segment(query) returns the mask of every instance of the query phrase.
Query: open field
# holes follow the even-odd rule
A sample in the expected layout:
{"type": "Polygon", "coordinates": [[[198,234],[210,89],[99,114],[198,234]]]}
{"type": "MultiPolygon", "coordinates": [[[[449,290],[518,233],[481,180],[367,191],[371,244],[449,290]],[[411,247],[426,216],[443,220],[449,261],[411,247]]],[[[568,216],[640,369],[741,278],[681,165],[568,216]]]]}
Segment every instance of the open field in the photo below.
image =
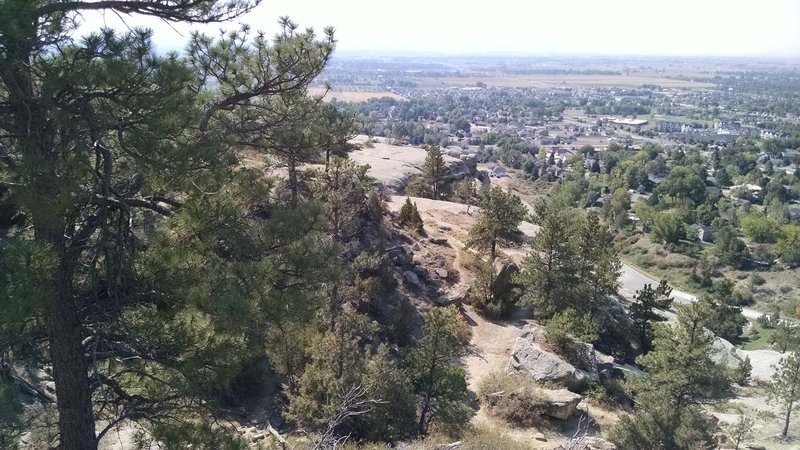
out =
{"type": "MultiPolygon", "coordinates": [[[[376,98],[389,97],[398,100],[403,100],[404,98],[397,94],[389,92],[365,91],[366,92],[354,91],[338,91],[335,89],[328,91],[324,98],[325,101],[330,101],[335,98],[339,101],[346,102],[359,102],[366,101],[372,98],[376,98]]],[[[314,95],[320,95],[326,91],[322,88],[309,88],[309,94],[314,95]]]]}
{"type": "Polygon", "coordinates": [[[528,75],[489,74],[485,76],[427,78],[417,78],[413,80],[422,88],[462,87],[475,86],[477,82],[482,82],[491,87],[529,87],[540,88],[602,86],[607,87],[638,87],[644,84],[653,84],[671,88],[710,88],[713,84],[686,80],[670,79],[655,75],[651,76],[638,74],[634,75],[580,75],[568,74],[564,75],[536,74],[528,75]]]}

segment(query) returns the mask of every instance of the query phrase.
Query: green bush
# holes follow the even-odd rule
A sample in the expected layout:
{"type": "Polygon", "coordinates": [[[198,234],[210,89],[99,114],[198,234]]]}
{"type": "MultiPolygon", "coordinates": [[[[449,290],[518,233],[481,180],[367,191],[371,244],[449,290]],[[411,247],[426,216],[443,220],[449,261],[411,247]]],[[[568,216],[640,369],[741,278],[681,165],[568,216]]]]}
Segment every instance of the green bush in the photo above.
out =
{"type": "Polygon", "coordinates": [[[627,393],[621,380],[615,379],[609,379],[590,386],[586,393],[587,399],[592,403],[600,407],[611,410],[626,407],[631,404],[631,400],[627,393]]]}
{"type": "Polygon", "coordinates": [[[571,353],[575,350],[573,347],[574,341],[589,343],[594,343],[598,338],[598,330],[597,326],[588,314],[581,315],[572,308],[568,308],[554,316],[546,322],[545,327],[546,336],[548,345],[555,351],[563,356],[571,353]]]}
{"type": "Polygon", "coordinates": [[[416,205],[411,203],[410,198],[407,197],[406,201],[401,208],[399,215],[399,222],[402,226],[410,228],[418,232],[422,233],[424,224],[416,205]]]}

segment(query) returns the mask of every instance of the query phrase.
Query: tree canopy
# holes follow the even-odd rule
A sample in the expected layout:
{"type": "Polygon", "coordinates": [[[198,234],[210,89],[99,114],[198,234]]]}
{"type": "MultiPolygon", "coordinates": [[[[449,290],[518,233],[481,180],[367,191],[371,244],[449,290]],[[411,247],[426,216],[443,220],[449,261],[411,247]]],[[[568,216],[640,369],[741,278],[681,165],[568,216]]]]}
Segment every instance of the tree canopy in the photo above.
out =
{"type": "MultiPolygon", "coordinates": [[[[13,228],[2,245],[2,265],[7,268],[0,283],[3,346],[14,345],[18,333],[46,342],[45,356],[52,362],[57,399],[60,449],[96,449],[98,438],[126,417],[139,417],[161,426],[175,409],[189,410],[214,393],[210,386],[224,386],[256,352],[267,324],[303,320],[318,304],[323,280],[328,280],[332,245],[325,229],[325,207],[314,201],[299,203],[299,181],[289,180],[290,203],[271,179],[237,164],[246,146],[292,162],[303,160],[309,149],[316,155],[329,142],[319,133],[307,134],[295,124],[320,116],[319,102],[306,96],[307,85],[323,70],[336,44],[330,28],[321,37],[283,17],[280,32],[272,39],[244,27],[216,38],[194,33],[184,54],[158,55],[153,49],[151,31],[136,28],[125,32],[103,29],[77,40],[73,35],[80,13],[92,10],[153,16],[164,20],[208,23],[231,19],[252,9],[258,1],[124,1],[80,2],[3,0],[0,7],[0,180],[24,218],[24,226],[13,228]],[[94,420],[102,420],[109,425],[96,436],[94,420]]],[[[195,418],[204,417],[198,406],[195,418]]]]}

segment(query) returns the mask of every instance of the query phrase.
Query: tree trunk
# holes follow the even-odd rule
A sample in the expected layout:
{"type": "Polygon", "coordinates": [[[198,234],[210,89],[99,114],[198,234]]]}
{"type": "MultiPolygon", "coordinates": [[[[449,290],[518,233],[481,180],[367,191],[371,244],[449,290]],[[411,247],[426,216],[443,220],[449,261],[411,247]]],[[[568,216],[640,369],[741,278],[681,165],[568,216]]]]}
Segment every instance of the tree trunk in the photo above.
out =
{"type": "Polygon", "coordinates": [[[295,159],[289,156],[287,165],[288,173],[288,183],[290,191],[291,197],[291,202],[292,206],[296,206],[298,199],[298,181],[296,163],[295,159]]]}
{"type": "Polygon", "coordinates": [[[97,448],[95,429],[88,375],[88,365],[84,353],[82,344],[81,325],[76,315],[71,290],[65,269],[61,268],[56,275],[55,290],[46,318],[48,326],[51,358],[53,366],[53,374],[57,396],[57,406],[59,417],[60,450],[93,450],[97,448]]]}
{"type": "Polygon", "coordinates": [[[786,413],[784,429],[783,428],[782,436],[785,437],[788,435],[789,426],[790,422],[790,418],[792,411],[793,405],[793,401],[789,401],[787,405],[787,413],[786,413]]]}
{"type": "Polygon", "coordinates": [[[82,326],[77,315],[72,286],[72,267],[74,260],[69,257],[63,231],[65,228],[63,220],[48,221],[46,217],[34,216],[33,220],[40,224],[36,228],[36,239],[54,249],[58,264],[49,282],[51,286],[51,298],[45,312],[45,318],[48,329],[50,359],[52,363],[58,413],[59,441],[59,450],[97,450],[97,443],[88,374],[88,362],[84,352],[82,341],[82,326]]]}
{"type": "Polygon", "coordinates": [[[80,325],[70,304],[64,305],[66,299],[57,298],[48,315],[48,323],[50,339],[50,347],[59,416],[60,450],[92,450],[97,448],[95,429],[87,371],[87,366],[81,343],[80,325]]]}
{"type": "MultiPolygon", "coordinates": [[[[56,169],[58,154],[52,149],[45,111],[36,110],[31,114],[30,127],[37,132],[30,132],[20,129],[17,134],[25,137],[24,141],[25,152],[39,169],[32,178],[31,183],[41,201],[31,206],[31,216],[36,241],[51,249],[56,262],[53,274],[45,281],[50,287],[50,299],[44,313],[48,334],[50,359],[52,363],[58,413],[60,450],[97,450],[97,444],[88,375],[88,364],[83,351],[81,325],[77,315],[72,286],[73,266],[77,259],[70,252],[65,234],[69,228],[63,215],[64,209],[59,203],[63,198],[64,187],[56,169]]],[[[18,117],[18,123],[22,123],[23,117],[18,117]]]]}

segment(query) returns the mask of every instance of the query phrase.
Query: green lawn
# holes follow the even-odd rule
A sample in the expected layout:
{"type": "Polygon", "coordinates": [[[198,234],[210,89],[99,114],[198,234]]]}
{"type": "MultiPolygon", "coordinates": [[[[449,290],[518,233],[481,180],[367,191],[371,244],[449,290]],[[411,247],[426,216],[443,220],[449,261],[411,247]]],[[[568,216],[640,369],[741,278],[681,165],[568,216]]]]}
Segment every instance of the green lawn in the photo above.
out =
{"type": "Polygon", "coordinates": [[[770,336],[775,332],[775,328],[770,327],[768,328],[763,327],[755,321],[749,321],[753,324],[755,333],[743,336],[741,340],[735,344],[744,350],[761,350],[770,348],[769,341],[770,336]]]}

